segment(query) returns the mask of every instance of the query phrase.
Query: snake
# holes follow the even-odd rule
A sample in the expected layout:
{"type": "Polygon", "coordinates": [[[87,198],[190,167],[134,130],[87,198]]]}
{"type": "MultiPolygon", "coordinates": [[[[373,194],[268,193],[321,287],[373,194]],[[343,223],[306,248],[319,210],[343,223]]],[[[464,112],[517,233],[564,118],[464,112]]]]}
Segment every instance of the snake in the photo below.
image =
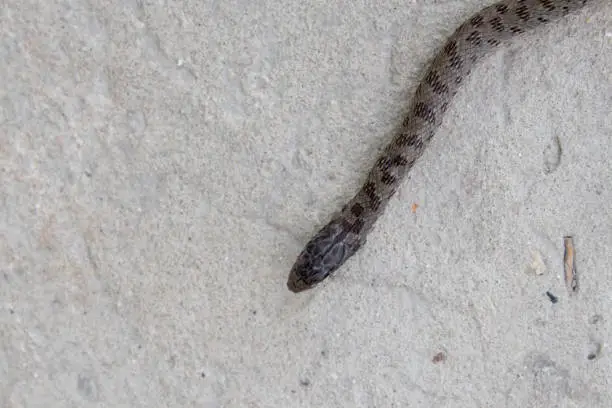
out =
{"type": "Polygon", "coordinates": [[[449,37],[430,63],[417,87],[407,114],[396,136],[383,149],[359,190],[309,241],[298,256],[290,271],[286,286],[291,292],[298,293],[314,287],[333,273],[358,251],[365,243],[368,235],[409,172],[426,148],[441,125],[445,113],[451,105],[454,97],[471,72],[482,59],[513,38],[536,28],[559,20],[569,14],[581,9],[592,0],[502,0],[477,12],[463,22],[449,37]]]}

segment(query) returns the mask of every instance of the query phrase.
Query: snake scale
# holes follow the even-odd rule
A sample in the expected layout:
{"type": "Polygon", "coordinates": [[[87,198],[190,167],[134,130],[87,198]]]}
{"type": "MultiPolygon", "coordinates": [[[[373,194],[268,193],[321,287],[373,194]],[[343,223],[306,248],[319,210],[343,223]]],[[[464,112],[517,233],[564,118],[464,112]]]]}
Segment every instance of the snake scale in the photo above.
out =
{"type": "Polygon", "coordinates": [[[397,190],[408,172],[422,154],[442,122],[444,115],[458,90],[477,63],[499,46],[516,36],[550,22],[556,21],[570,13],[580,9],[591,0],[504,0],[481,10],[462,23],[450,37],[434,58],[417,88],[409,112],[398,133],[385,148],[368,174],[366,181],[356,194],[307,244],[298,257],[290,272],[287,284],[288,289],[296,293],[311,288],[325,279],[363,246],[367,236],[397,190]]]}

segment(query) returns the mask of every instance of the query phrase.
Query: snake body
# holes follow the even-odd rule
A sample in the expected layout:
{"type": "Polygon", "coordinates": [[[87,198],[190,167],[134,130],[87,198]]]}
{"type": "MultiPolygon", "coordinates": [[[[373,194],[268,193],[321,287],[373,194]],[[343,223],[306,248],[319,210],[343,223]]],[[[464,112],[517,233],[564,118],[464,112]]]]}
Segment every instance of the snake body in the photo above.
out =
{"type": "Polygon", "coordinates": [[[326,278],[362,247],[369,233],[409,171],[424,151],[442,122],[443,117],[459,88],[476,64],[500,45],[520,34],[561,18],[566,15],[582,8],[589,0],[504,0],[483,9],[472,16],[458,27],[432,61],[417,89],[407,116],[397,136],[386,146],[368,175],[366,181],[356,194],[307,244],[298,257],[290,272],[287,286],[293,292],[298,292],[311,288],[326,278]]]}

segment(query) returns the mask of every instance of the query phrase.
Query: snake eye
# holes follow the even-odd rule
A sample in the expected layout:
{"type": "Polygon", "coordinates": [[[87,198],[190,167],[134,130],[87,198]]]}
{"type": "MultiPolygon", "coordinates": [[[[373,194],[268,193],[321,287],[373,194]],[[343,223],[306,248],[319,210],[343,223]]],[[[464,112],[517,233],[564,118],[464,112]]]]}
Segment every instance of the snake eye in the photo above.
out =
{"type": "Polygon", "coordinates": [[[316,271],[310,271],[312,272],[308,275],[307,282],[308,284],[312,285],[322,281],[328,277],[331,272],[331,271],[327,270],[323,268],[320,268],[316,271]]]}

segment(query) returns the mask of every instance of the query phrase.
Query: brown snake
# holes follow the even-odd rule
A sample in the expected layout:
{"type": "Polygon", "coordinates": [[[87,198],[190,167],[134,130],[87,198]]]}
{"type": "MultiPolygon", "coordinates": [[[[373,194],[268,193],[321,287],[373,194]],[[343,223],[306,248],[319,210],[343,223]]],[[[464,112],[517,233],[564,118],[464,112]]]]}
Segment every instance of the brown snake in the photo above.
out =
{"type": "Polygon", "coordinates": [[[504,0],[481,10],[463,23],[448,39],[443,47],[434,58],[416,91],[411,107],[399,133],[386,147],[370,171],[364,184],[354,197],[347,203],[337,215],[310,240],[298,257],[291,270],[287,285],[292,292],[299,292],[308,289],[322,281],[337,269],[365,243],[367,236],[397,190],[408,172],[423,152],[442,122],[443,117],[459,88],[476,64],[497,47],[515,36],[549,22],[555,21],[571,12],[581,9],[589,0],[504,0]]]}

